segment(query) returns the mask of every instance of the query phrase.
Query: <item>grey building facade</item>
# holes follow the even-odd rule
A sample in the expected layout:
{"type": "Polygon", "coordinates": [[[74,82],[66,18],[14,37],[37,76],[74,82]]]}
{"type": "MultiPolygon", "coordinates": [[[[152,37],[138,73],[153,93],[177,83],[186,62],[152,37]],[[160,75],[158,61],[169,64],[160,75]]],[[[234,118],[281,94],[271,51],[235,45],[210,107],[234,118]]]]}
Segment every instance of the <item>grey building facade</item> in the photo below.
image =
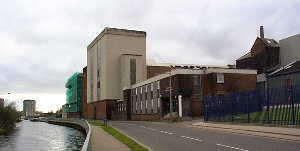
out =
{"type": "Polygon", "coordinates": [[[23,103],[23,112],[25,117],[33,117],[35,115],[36,107],[36,101],[34,100],[24,100],[23,103]]]}

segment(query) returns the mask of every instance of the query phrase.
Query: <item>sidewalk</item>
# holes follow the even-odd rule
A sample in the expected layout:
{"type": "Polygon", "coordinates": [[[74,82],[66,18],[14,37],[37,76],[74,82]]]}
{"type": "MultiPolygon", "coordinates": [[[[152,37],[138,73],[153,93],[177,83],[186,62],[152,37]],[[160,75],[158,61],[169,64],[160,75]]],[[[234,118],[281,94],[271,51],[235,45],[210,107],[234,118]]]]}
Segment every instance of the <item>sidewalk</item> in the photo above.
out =
{"type": "Polygon", "coordinates": [[[229,132],[236,133],[251,135],[267,137],[275,138],[280,139],[296,141],[300,141],[300,129],[298,128],[275,127],[260,126],[246,125],[244,125],[226,124],[220,123],[212,123],[202,122],[198,122],[191,125],[201,128],[216,129],[229,132]]]}
{"type": "Polygon", "coordinates": [[[92,151],[131,151],[126,145],[120,142],[112,136],[104,131],[103,129],[97,126],[95,126],[91,125],[91,130],[92,128],[91,135],[91,141],[92,151]]]}

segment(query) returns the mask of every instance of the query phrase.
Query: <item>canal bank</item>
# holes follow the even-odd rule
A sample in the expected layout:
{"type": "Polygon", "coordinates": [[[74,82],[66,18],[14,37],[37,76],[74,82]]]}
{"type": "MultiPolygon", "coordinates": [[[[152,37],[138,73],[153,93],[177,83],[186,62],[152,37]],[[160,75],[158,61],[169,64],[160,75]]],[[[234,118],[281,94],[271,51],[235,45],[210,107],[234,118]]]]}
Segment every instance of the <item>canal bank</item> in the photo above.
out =
{"type": "Polygon", "coordinates": [[[81,149],[81,151],[91,151],[91,140],[90,142],[91,136],[91,127],[89,123],[85,120],[75,119],[50,119],[52,120],[48,120],[47,123],[57,125],[70,127],[78,130],[82,132],[86,135],[84,143],[81,149]]]}

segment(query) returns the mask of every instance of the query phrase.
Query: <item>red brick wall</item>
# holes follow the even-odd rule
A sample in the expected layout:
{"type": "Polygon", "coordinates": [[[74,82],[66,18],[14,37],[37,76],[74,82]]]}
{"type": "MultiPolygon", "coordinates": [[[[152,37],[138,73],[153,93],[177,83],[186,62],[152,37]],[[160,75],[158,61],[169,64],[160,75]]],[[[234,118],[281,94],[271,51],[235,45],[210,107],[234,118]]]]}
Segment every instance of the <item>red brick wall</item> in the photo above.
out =
{"type": "Polygon", "coordinates": [[[224,83],[222,84],[217,84],[216,82],[216,78],[217,78],[216,74],[212,74],[204,75],[202,79],[203,79],[202,86],[204,89],[204,96],[222,94],[226,94],[236,92],[244,91],[248,91],[255,90],[256,88],[256,75],[254,74],[245,74],[229,73],[225,73],[224,76],[224,83]]]}
{"type": "Polygon", "coordinates": [[[115,102],[116,101],[111,100],[107,100],[105,101],[99,101],[87,104],[87,109],[85,115],[87,116],[84,118],[89,119],[95,119],[99,120],[104,119],[110,119],[112,118],[112,114],[115,102]]]}
{"type": "Polygon", "coordinates": [[[160,115],[158,114],[135,114],[133,115],[132,115],[131,119],[134,120],[139,121],[140,120],[151,121],[155,121],[160,120],[160,115]]]}
{"type": "Polygon", "coordinates": [[[191,107],[192,115],[195,116],[202,116],[203,114],[203,103],[199,101],[192,101],[191,103],[191,107]]]}
{"type": "Polygon", "coordinates": [[[167,66],[147,66],[147,79],[148,79],[155,76],[159,75],[166,72],[170,71],[170,68],[167,66]]]}

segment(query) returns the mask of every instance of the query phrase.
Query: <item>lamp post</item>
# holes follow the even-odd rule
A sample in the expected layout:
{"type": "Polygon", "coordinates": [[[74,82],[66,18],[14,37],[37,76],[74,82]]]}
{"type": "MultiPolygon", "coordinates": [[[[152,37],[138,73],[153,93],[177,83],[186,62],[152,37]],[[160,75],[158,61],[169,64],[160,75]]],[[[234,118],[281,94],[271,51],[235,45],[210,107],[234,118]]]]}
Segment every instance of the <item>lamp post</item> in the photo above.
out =
{"type": "Polygon", "coordinates": [[[172,73],[172,68],[170,64],[169,69],[170,67],[170,71],[169,74],[170,72],[169,83],[169,89],[170,87],[169,92],[169,96],[170,110],[170,115],[173,111],[172,96],[172,75],[171,71],[172,73]]]}

